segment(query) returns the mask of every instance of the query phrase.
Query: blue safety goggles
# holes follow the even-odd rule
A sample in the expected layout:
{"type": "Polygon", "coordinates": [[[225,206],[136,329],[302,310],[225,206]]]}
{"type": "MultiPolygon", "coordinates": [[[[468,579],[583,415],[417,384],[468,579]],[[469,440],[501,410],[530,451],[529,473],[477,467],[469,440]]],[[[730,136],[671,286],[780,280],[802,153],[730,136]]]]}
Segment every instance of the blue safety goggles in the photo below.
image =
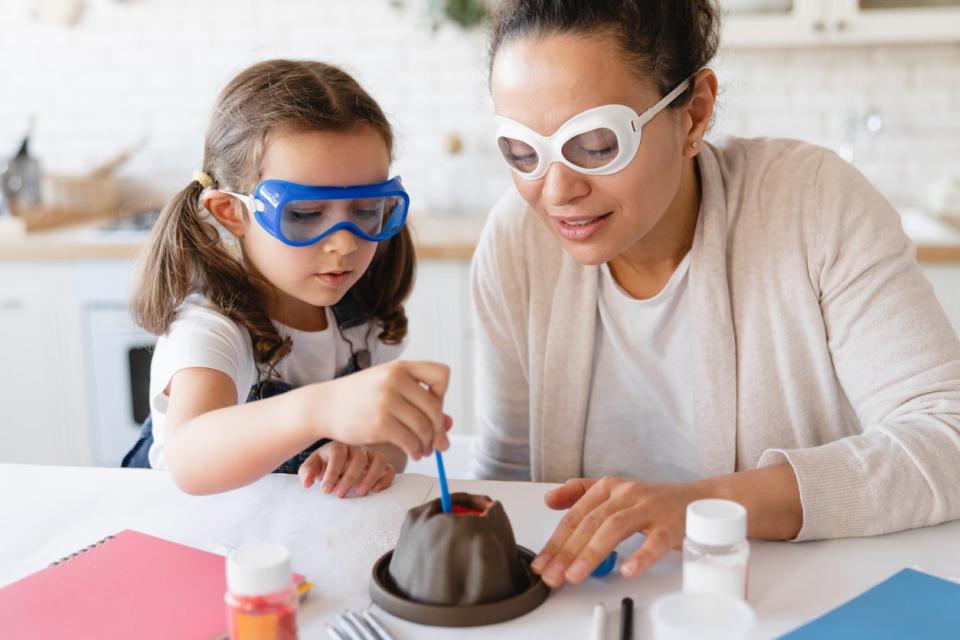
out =
{"type": "Polygon", "coordinates": [[[265,230],[285,244],[293,246],[306,246],[311,245],[340,230],[346,230],[365,240],[379,242],[389,239],[401,230],[405,222],[409,206],[409,198],[398,176],[381,183],[340,187],[312,186],[272,179],[259,183],[251,196],[224,191],[242,201],[265,230]]]}

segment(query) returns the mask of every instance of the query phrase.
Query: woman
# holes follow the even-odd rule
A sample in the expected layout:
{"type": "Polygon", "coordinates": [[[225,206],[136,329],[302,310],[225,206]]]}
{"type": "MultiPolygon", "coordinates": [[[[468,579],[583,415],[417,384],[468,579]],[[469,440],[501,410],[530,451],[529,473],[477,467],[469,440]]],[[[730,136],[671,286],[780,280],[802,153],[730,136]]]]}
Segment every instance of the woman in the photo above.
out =
{"type": "Polygon", "coordinates": [[[473,291],[479,334],[477,476],[566,483],[545,496],[550,508],[570,509],[533,565],[550,586],[581,582],[618,543],[638,531],[647,534],[644,544],[622,567],[623,575],[636,576],[683,538],[686,505],[697,498],[724,497],[746,505],[750,537],[781,540],[873,535],[960,518],[960,342],[920,271],[895,211],[855,169],[824,149],[794,141],[765,139],[704,141],[717,95],[717,76],[707,67],[718,45],[718,9],[710,0],[505,0],[493,26],[490,77],[501,152],[513,171],[515,188],[494,207],[473,263],[473,291]]]}

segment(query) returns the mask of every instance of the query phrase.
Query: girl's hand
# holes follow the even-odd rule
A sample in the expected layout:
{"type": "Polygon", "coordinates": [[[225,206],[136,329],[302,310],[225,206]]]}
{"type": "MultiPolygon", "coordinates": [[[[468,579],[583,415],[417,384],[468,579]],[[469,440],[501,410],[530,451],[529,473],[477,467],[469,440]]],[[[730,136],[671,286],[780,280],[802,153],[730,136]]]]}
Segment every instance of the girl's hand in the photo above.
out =
{"type": "Polygon", "coordinates": [[[340,498],[344,498],[351,489],[355,489],[355,495],[362,497],[371,492],[378,492],[388,487],[396,476],[396,471],[383,454],[363,446],[356,446],[334,441],[325,444],[311,454],[299,468],[298,475],[304,488],[310,488],[319,477],[322,490],[327,494],[334,493],[340,498]]]}
{"type": "Polygon", "coordinates": [[[626,538],[637,532],[647,534],[644,543],[621,567],[621,573],[628,578],[639,575],[671,548],[681,546],[684,537],[686,507],[691,502],[704,496],[695,484],[658,484],[630,481],[613,477],[598,479],[573,479],[547,493],[544,500],[551,509],[570,509],[560,522],[552,536],[531,566],[534,572],[540,574],[549,586],[555,588],[567,581],[578,585],[626,538]]]}
{"type": "Polygon", "coordinates": [[[328,382],[302,387],[307,421],[314,425],[316,435],[351,444],[391,443],[397,446],[415,460],[430,454],[434,448],[444,451],[450,446],[446,433],[452,420],[442,412],[442,402],[449,380],[449,367],[438,363],[418,361],[392,361],[328,382]]]}

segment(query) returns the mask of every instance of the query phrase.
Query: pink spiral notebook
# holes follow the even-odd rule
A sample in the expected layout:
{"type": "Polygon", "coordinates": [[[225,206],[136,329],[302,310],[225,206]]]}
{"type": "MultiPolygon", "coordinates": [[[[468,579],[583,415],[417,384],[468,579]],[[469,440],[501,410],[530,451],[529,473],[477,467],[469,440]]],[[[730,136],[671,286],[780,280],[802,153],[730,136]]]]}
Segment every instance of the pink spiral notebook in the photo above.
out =
{"type": "MultiPolygon", "coordinates": [[[[205,640],[226,637],[227,622],[224,595],[226,590],[225,557],[131,530],[124,530],[20,580],[0,589],[0,626],[3,638],[40,640],[69,638],[79,640],[110,640],[123,638],[205,640]]],[[[303,595],[306,589],[302,576],[295,575],[303,595]]]]}

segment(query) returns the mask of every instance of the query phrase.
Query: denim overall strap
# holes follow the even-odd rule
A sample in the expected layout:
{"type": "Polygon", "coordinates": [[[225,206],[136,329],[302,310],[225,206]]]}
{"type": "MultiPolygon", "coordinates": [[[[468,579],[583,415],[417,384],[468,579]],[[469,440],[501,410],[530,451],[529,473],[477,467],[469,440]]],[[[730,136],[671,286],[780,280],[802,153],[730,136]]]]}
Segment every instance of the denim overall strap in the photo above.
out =
{"type": "MultiPolygon", "coordinates": [[[[149,415],[143,425],[137,441],[122,460],[121,467],[142,468],[150,468],[148,453],[153,442],[152,427],[152,419],[149,415]]],[[[342,335],[344,330],[365,324],[370,318],[354,303],[345,299],[331,308],[342,335]]],[[[279,380],[265,380],[252,387],[247,398],[248,402],[275,396],[293,389],[294,386],[279,380]]],[[[351,358],[345,366],[336,372],[335,378],[343,377],[369,367],[371,363],[370,354],[366,348],[354,352],[351,344],[351,358]]],[[[331,440],[321,439],[281,464],[273,473],[289,473],[296,474],[303,461],[318,448],[331,440]]]]}
{"type": "Polygon", "coordinates": [[[332,307],[332,311],[339,327],[341,331],[363,325],[369,321],[369,315],[365,312],[352,300],[346,297],[332,307]]]}
{"type": "MultiPolygon", "coordinates": [[[[365,312],[350,298],[346,297],[331,308],[336,321],[342,337],[345,330],[367,324],[370,320],[370,316],[365,312]]],[[[365,346],[357,351],[351,341],[351,358],[347,365],[336,373],[337,378],[371,367],[372,362],[370,351],[365,346]]]]}
{"type": "Polygon", "coordinates": [[[153,442],[152,429],[152,420],[149,414],[142,426],[138,439],[131,449],[125,454],[121,462],[121,467],[138,468],[151,468],[148,457],[149,450],[153,442]]]}

